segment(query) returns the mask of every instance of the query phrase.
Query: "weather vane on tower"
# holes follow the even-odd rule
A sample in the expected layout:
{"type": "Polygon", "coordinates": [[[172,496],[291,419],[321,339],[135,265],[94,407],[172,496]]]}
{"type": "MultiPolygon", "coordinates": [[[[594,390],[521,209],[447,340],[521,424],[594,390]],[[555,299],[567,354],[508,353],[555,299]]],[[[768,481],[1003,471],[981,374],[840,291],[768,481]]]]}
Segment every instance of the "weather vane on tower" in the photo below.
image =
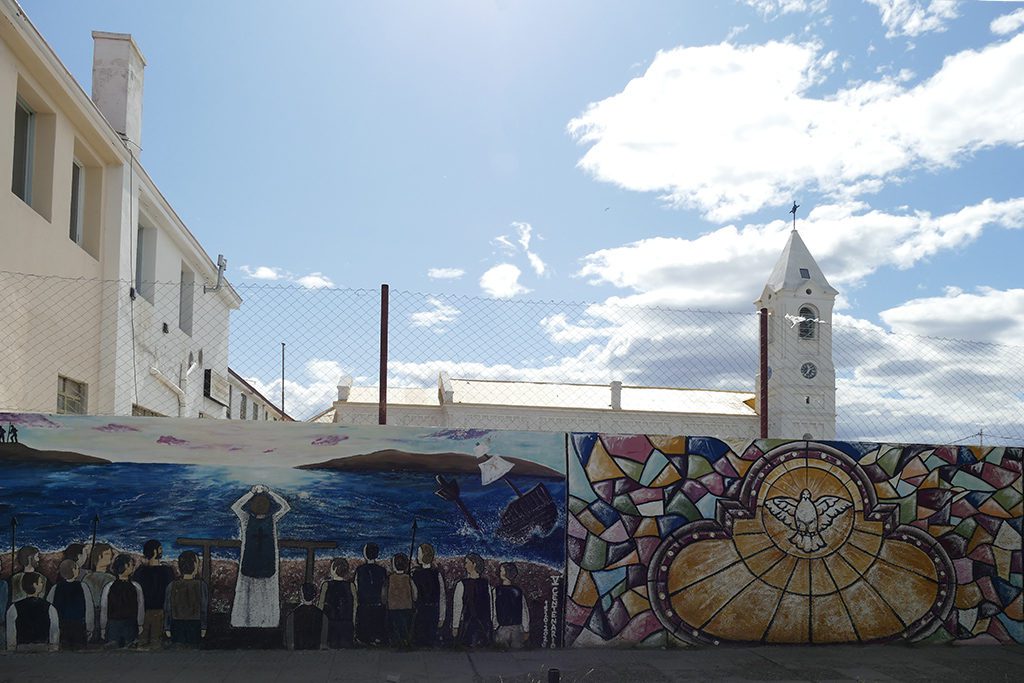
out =
{"type": "Polygon", "coordinates": [[[793,215],[793,231],[797,230],[796,229],[796,214],[797,210],[800,206],[794,201],[792,207],[789,212],[793,215]]]}

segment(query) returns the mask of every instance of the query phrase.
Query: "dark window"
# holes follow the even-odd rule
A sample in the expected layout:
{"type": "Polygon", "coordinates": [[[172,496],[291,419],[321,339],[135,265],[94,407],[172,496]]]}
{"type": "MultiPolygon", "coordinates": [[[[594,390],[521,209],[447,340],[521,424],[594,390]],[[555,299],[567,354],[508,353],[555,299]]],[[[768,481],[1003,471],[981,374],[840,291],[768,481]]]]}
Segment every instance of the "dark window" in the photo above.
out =
{"type": "Polygon", "coordinates": [[[810,279],[810,276],[809,269],[805,268],[799,268],[800,276],[804,279],[810,279]]]}
{"type": "Polygon", "coordinates": [[[809,307],[805,306],[800,308],[799,313],[801,320],[799,323],[799,338],[804,339],[813,339],[816,337],[817,323],[815,311],[809,307]]]}
{"type": "Polygon", "coordinates": [[[35,114],[19,99],[16,103],[15,117],[12,191],[20,198],[27,203],[31,203],[31,184],[35,114]]]}
{"type": "Polygon", "coordinates": [[[83,202],[83,187],[84,175],[82,167],[77,163],[73,161],[72,166],[71,197],[71,205],[69,235],[70,239],[77,244],[82,244],[83,202]]]}

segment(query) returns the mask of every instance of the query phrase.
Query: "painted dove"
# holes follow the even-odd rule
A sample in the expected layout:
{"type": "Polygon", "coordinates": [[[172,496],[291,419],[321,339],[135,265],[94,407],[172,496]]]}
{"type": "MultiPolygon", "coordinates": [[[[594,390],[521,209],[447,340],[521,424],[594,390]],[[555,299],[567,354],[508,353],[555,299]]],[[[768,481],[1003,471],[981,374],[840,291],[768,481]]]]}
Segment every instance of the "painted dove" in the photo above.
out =
{"type": "Polygon", "coordinates": [[[788,528],[795,532],[788,539],[794,546],[806,553],[812,553],[827,546],[820,533],[829,528],[837,517],[852,506],[852,502],[835,496],[823,496],[812,502],[810,490],[803,488],[799,501],[786,497],[776,497],[765,501],[765,508],[788,528]]]}

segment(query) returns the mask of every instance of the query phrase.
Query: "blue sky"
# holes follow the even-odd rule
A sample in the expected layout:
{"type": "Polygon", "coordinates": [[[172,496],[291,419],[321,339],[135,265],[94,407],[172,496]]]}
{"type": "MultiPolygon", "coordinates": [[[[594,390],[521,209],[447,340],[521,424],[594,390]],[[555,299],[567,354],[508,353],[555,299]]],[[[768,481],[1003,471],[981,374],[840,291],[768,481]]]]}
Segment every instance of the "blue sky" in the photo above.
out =
{"type": "MultiPolygon", "coordinates": [[[[1019,344],[1024,336],[1024,296],[1018,267],[1024,238],[1024,3],[938,0],[757,0],[690,2],[295,2],[68,2],[21,0],[27,14],[87,91],[91,78],[91,29],[131,32],[147,58],[142,162],[208,252],[226,254],[231,282],[374,288],[387,281],[394,289],[500,298],[613,302],[748,312],[787,237],[790,202],[802,204],[801,234],[841,296],[837,321],[885,330],[1019,344]]],[[[426,304],[424,316],[444,314],[426,304]]]]}

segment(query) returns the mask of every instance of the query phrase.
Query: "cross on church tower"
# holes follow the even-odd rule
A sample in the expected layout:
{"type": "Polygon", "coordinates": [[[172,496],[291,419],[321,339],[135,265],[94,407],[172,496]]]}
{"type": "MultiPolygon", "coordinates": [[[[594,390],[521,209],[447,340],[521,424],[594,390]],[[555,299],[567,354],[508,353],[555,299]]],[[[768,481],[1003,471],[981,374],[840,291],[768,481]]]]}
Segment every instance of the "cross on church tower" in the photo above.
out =
{"type": "Polygon", "coordinates": [[[796,231],[796,215],[797,209],[801,207],[794,201],[792,207],[789,212],[793,215],[793,231],[796,231]]]}

